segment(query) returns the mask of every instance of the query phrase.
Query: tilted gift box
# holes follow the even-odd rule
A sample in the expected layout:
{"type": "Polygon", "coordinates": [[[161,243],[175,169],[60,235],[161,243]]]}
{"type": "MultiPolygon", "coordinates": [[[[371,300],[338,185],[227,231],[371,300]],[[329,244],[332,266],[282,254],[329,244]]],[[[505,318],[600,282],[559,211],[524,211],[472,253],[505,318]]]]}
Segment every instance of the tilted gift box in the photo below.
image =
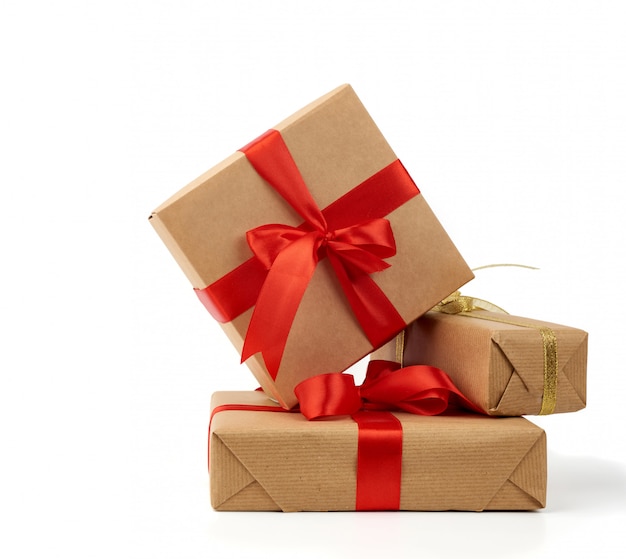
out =
{"type": "MultiPolygon", "coordinates": [[[[426,314],[408,326],[404,333],[402,361],[404,365],[426,364],[443,369],[467,398],[490,415],[508,416],[535,415],[578,411],[586,406],[587,333],[581,329],[495,312],[475,310],[467,313],[449,314],[434,311],[426,314]]],[[[397,359],[399,337],[373,353],[372,359],[397,359]]]]}
{"type": "Polygon", "coordinates": [[[284,411],[259,392],[218,392],[213,395],[212,407],[216,412],[211,423],[209,447],[211,502],[215,509],[225,511],[341,511],[358,510],[358,492],[369,491],[374,504],[367,510],[404,510],[427,511],[452,510],[528,510],[544,508],[546,491],[546,440],[544,431],[524,418],[497,418],[476,414],[456,414],[436,416],[423,416],[402,412],[392,413],[401,423],[399,498],[395,506],[386,506],[386,489],[392,469],[382,460],[370,466],[369,487],[357,488],[360,464],[360,426],[349,416],[309,422],[301,414],[284,411]],[[256,407],[273,407],[282,412],[252,411],[256,407]]]}
{"type": "Polygon", "coordinates": [[[217,319],[266,392],[288,409],[297,404],[293,389],[302,379],[322,373],[344,370],[387,341],[441,299],[474,277],[422,196],[349,85],[334,90],[286,120],[185,187],[154,211],[150,220],[210,312],[217,319]]]}

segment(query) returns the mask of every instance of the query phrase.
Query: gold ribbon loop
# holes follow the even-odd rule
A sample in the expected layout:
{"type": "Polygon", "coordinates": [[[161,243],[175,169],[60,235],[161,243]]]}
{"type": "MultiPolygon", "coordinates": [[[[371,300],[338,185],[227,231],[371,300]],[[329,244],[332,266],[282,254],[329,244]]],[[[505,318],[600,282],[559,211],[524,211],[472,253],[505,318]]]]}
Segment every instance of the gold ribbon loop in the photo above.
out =
{"type": "Polygon", "coordinates": [[[433,308],[432,311],[442,312],[448,314],[457,314],[465,312],[470,312],[476,310],[484,310],[501,313],[508,314],[505,310],[490,302],[470,296],[464,296],[460,294],[460,291],[456,291],[446,298],[433,308]]]}

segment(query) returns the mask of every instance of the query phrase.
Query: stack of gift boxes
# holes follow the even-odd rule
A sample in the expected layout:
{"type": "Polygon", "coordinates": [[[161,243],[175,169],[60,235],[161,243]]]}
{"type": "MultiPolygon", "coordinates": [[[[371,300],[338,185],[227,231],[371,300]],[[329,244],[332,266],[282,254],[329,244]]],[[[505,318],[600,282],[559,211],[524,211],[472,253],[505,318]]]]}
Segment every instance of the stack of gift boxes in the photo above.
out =
{"type": "Polygon", "coordinates": [[[211,405],[209,448],[211,503],[216,510],[330,511],[335,510],[528,510],[545,507],[547,477],[545,431],[521,416],[575,411],[585,406],[587,333],[577,329],[494,312],[489,305],[458,293],[473,274],[350,86],[344,85],[315,101],[240,150],[171,197],[150,215],[151,223],[189,279],[200,301],[220,324],[260,384],[261,390],[214,393],[211,405]],[[346,370],[369,354],[368,371],[360,387],[346,370]]]}

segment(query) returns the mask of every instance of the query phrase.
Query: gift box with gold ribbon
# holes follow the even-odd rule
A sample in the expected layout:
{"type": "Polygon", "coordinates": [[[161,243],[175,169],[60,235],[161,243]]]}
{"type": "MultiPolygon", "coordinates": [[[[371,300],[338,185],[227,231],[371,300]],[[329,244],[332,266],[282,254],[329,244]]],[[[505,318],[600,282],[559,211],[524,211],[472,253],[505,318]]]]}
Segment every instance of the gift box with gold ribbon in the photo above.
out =
{"type": "Polygon", "coordinates": [[[577,328],[511,315],[487,301],[459,295],[458,291],[407,327],[396,339],[375,351],[370,358],[394,360],[404,365],[428,364],[443,369],[466,397],[487,414],[501,416],[542,415],[578,411],[586,406],[587,333],[577,328]]]}
{"type": "Polygon", "coordinates": [[[528,510],[544,508],[546,493],[546,439],[544,431],[523,417],[496,418],[478,414],[449,410],[437,416],[394,410],[363,409],[350,414],[309,421],[302,413],[287,411],[258,392],[218,392],[213,395],[209,447],[211,500],[213,508],[223,511],[329,511],[394,510],[437,511],[528,510]]]}
{"type": "Polygon", "coordinates": [[[152,213],[150,221],[190,281],[203,304],[220,324],[267,394],[289,409],[298,403],[293,388],[303,379],[323,373],[342,371],[388,341],[438,301],[474,277],[418,189],[349,85],[336,89],[285,120],[175,194],[152,213]]]}

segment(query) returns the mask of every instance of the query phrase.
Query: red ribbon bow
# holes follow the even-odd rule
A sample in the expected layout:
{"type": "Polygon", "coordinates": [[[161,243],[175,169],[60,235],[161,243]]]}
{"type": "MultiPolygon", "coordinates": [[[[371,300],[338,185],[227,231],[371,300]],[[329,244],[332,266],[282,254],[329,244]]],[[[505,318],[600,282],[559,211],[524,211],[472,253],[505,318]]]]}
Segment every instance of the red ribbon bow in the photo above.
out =
{"type": "MultiPolygon", "coordinates": [[[[420,415],[436,415],[445,411],[452,401],[473,411],[484,413],[463,396],[444,372],[434,367],[418,365],[403,368],[397,363],[379,360],[369,361],[365,380],[360,387],[355,386],[353,375],[338,373],[319,375],[301,382],[295,390],[300,402],[300,412],[309,420],[320,419],[331,416],[350,415],[358,427],[358,437],[356,475],[356,510],[396,510],[400,508],[402,472],[403,435],[401,422],[389,410],[401,410],[420,415]]],[[[213,409],[211,418],[220,411],[234,410],[267,411],[285,413],[297,413],[297,409],[287,410],[276,405],[262,406],[229,404],[213,409]]]]}
{"type": "Polygon", "coordinates": [[[435,367],[424,365],[418,365],[403,367],[397,363],[381,360],[373,360],[369,362],[365,380],[361,386],[356,386],[352,375],[341,373],[331,373],[312,377],[303,381],[295,387],[295,392],[300,404],[300,412],[310,420],[339,415],[352,415],[359,411],[403,411],[420,415],[437,415],[445,411],[453,403],[479,413],[484,413],[462,394],[444,371],[435,367]]]}
{"type": "Polygon", "coordinates": [[[369,274],[389,268],[389,264],[383,260],[397,253],[390,221],[381,217],[362,219],[357,223],[330,224],[312,197],[280,133],[273,129],[242,149],[255,169],[298,213],[306,221],[299,227],[277,224],[264,225],[247,232],[247,241],[252,251],[268,272],[258,296],[243,346],[241,358],[242,362],[257,352],[262,352],[266,367],[274,379],[277,375],[289,332],[300,303],[320,259],[327,257],[357,318],[370,342],[375,346],[381,345],[389,335],[402,329],[405,324],[402,318],[369,274]]]}

